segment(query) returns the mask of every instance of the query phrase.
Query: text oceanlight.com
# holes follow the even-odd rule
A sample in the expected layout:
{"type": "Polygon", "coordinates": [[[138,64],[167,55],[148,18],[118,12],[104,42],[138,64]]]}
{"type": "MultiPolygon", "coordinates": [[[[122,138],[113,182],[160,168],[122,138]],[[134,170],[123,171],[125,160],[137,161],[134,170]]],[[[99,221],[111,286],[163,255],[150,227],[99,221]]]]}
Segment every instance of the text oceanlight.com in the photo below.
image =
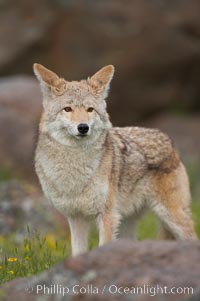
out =
{"type": "Polygon", "coordinates": [[[194,291],[193,287],[175,287],[163,286],[157,285],[153,286],[146,284],[139,286],[134,286],[130,287],[117,285],[114,284],[108,285],[105,284],[104,286],[100,288],[95,286],[91,284],[85,286],[81,286],[78,284],[74,284],[76,285],[70,287],[59,284],[52,284],[48,286],[45,284],[38,284],[34,287],[25,288],[28,293],[33,292],[37,294],[52,295],[63,295],[61,296],[70,295],[86,294],[93,295],[101,294],[122,295],[130,294],[135,295],[146,295],[153,296],[162,294],[171,295],[179,294],[182,295],[193,295],[194,291]]]}

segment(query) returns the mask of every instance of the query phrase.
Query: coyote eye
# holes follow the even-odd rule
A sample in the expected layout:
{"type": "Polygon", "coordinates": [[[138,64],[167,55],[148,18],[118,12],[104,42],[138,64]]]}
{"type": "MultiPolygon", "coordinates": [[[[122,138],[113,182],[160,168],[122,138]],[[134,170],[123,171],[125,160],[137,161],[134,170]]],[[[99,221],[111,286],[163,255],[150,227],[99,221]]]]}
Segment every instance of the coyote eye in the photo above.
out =
{"type": "Polygon", "coordinates": [[[72,108],[70,107],[66,107],[63,109],[67,112],[71,112],[72,110],[72,108]]]}
{"type": "Polygon", "coordinates": [[[95,108],[89,107],[87,110],[87,112],[92,112],[94,109],[95,108]]]}

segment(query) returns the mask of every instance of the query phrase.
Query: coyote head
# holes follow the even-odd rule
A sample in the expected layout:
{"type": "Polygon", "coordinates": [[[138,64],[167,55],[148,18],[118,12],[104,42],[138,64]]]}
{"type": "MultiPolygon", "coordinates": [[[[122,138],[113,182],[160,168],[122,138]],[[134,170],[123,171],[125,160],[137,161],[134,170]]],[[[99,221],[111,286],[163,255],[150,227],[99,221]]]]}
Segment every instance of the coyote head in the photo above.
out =
{"type": "Polygon", "coordinates": [[[98,137],[103,131],[111,126],[108,115],[106,111],[106,104],[105,99],[107,96],[110,83],[114,73],[114,67],[111,65],[106,66],[101,69],[91,77],[86,80],[68,82],[43,66],[39,64],[34,64],[34,73],[40,82],[43,95],[43,106],[44,110],[42,120],[40,126],[40,130],[44,132],[48,132],[49,135],[62,144],[68,144],[73,141],[96,140],[91,138],[98,137]]]}

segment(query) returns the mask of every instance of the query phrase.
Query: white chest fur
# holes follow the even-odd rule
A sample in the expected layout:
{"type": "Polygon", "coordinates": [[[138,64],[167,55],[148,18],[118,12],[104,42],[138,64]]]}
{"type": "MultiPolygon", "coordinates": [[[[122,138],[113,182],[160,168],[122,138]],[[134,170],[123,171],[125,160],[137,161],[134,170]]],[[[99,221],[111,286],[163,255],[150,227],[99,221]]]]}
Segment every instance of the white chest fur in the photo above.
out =
{"type": "Polygon", "coordinates": [[[66,215],[80,213],[86,215],[96,215],[102,212],[108,193],[108,182],[105,175],[99,173],[99,168],[101,153],[92,149],[68,149],[64,146],[46,145],[42,147],[39,144],[36,154],[36,170],[40,180],[44,193],[52,202],[56,208],[66,215]]]}

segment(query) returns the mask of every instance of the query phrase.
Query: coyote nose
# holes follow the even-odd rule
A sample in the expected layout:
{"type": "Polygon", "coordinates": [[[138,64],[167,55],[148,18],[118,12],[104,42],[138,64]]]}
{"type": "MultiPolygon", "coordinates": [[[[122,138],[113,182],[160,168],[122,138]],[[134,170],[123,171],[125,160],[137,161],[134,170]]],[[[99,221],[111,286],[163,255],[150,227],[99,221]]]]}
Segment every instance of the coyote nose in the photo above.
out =
{"type": "Polygon", "coordinates": [[[80,134],[86,134],[88,132],[89,128],[90,127],[86,124],[82,123],[78,125],[78,130],[80,134]]]}

